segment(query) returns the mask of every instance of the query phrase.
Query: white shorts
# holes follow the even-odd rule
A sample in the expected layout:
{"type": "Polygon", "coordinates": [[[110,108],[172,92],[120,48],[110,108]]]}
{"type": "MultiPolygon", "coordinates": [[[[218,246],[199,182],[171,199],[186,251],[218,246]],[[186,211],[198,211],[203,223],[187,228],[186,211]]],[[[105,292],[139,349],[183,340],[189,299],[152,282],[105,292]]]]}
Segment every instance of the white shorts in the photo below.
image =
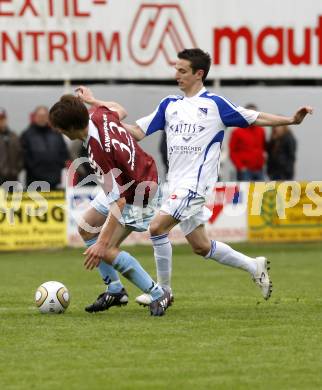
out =
{"type": "MultiPolygon", "coordinates": [[[[140,232],[147,231],[150,223],[156,212],[160,208],[162,197],[162,192],[160,186],[153,199],[149,203],[146,207],[142,208],[142,207],[126,204],[123,210],[122,215],[122,219],[119,220],[121,224],[127,226],[132,230],[140,232]]],[[[107,216],[109,211],[109,205],[115,200],[110,196],[105,194],[102,188],[91,202],[91,206],[100,213],[107,216]]]]}
{"type": "Polygon", "coordinates": [[[185,236],[192,232],[197,227],[206,223],[209,219],[212,213],[205,205],[205,198],[195,192],[188,189],[184,189],[180,188],[173,191],[162,204],[160,210],[170,215],[174,218],[180,221],[180,227],[185,236]]]}

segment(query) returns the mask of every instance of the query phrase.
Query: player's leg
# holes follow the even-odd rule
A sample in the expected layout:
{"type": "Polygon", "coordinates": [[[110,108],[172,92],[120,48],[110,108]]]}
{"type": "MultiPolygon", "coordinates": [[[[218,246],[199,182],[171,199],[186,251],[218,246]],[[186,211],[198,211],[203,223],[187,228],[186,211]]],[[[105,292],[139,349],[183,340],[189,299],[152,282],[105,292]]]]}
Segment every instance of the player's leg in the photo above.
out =
{"type": "MultiPolygon", "coordinates": [[[[169,231],[179,222],[170,215],[160,211],[152,220],[149,227],[150,237],[152,242],[157,273],[157,283],[164,289],[170,293],[171,301],[172,303],[174,299],[171,287],[172,265],[172,246],[169,240],[168,235],[169,231]]],[[[150,297],[147,293],[136,297],[136,302],[141,305],[146,306],[150,304],[150,297]]]]}
{"type": "MultiPolygon", "coordinates": [[[[145,271],[137,260],[126,251],[120,251],[119,244],[111,239],[106,248],[104,260],[111,265],[125,277],[139,288],[145,293],[149,294],[151,302],[150,305],[151,314],[156,315],[163,315],[169,303],[167,297],[170,297],[169,293],[164,291],[158,284],[153,281],[149,274],[145,271]],[[165,301],[167,305],[163,305],[165,301]]],[[[136,206],[126,205],[122,213],[122,219],[118,224],[118,229],[125,225],[131,231],[143,231],[147,229],[148,225],[141,208],[136,206]]],[[[113,230],[113,237],[115,232],[113,230]]]]}
{"type": "MultiPolygon", "coordinates": [[[[153,247],[157,274],[157,283],[164,289],[170,292],[172,301],[173,297],[171,291],[172,256],[172,248],[167,232],[178,222],[165,213],[159,212],[162,200],[162,189],[159,187],[158,191],[148,206],[139,211],[141,218],[134,217],[134,224],[129,221],[126,222],[131,224],[136,231],[144,231],[149,230],[153,247]],[[161,229],[162,234],[158,234],[161,229]],[[138,224],[138,219],[141,222],[138,224]]],[[[151,297],[147,294],[142,294],[136,298],[136,302],[147,307],[151,302],[151,297]]],[[[133,205],[132,211],[135,216],[137,208],[133,205]]]]}
{"type": "MultiPolygon", "coordinates": [[[[99,265],[98,268],[103,280],[107,287],[105,292],[101,293],[93,303],[85,307],[85,310],[90,313],[107,310],[113,306],[122,306],[128,304],[128,295],[119,278],[117,271],[109,264],[102,260],[99,265]]],[[[101,227],[107,218],[92,207],[84,214],[84,220],[93,227],[101,227]]],[[[124,226],[120,225],[115,230],[113,236],[110,241],[109,245],[114,246],[119,246],[131,232],[131,230],[124,226]]],[[[87,246],[93,245],[97,239],[97,234],[88,231],[83,231],[80,229],[81,234],[85,240],[87,246]]]]}
{"type": "Polygon", "coordinates": [[[153,247],[155,260],[156,264],[157,274],[157,280],[160,285],[164,288],[171,292],[172,261],[172,246],[170,241],[168,235],[170,231],[179,221],[175,219],[170,215],[160,211],[151,222],[149,227],[150,237],[153,247]]]}
{"type": "Polygon", "coordinates": [[[171,287],[172,265],[172,246],[169,240],[168,235],[169,231],[179,222],[173,218],[169,212],[159,211],[164,193],[163,194],[164,189],[159,188],[157,196],[152,200],[152,208],[154,208],[154,213],[151,215],[146,217],[147,223],[149,227],[150,237],[152,243],[157,273],[157,283],[170,292],[172,302],[173,300],[172,290],[171,287]]]}
{"type": "MultiPolygon", "coordinates": [[[[154,217],[149,227],[151,239],[153,244],[158,277],[158,282],[168,290],[173,298],[171,287],[172,261],[172,247],[168,237],[170,230],[176,225],[197,211],[204,202],[204,199],[200,197],[197,198],[197,193],[187,188],[179,188],[170,192],[161,206],[159,213],[154,217]]],[[[136,297],[136,301],[141,304],[145,304],[143,297],[136,297]]]]}
{"type": "Polygon", "coordinates": [[[256,270],[256,261],[253,259],[241,253],[234,250],[228,245],[218,241],[210,240],[207,235],[204,225],[200,225],[191,232],[192,233],[187,234],[186,237],[194,252],[199,255],[208,259],[213,259],[217,261],[222,264],[232,266],[230,267],[240,268],[252,274],[253,275],[256,270]]]}
{"type": "Polygon", "coordinates": [[[122,251],[116,246],[108,245],[104,258],[105,261],[112,265],[114,269],[118,271],[126,278],[143,292],[150,295],[151,299],[150,308],[151,315],[160,316],[164,314],[170,302],[170,294],[159,286],[144,269],[136,258],[126,251],[122,251]]]}
{"type": "MultiPolygon", "coordinates": [[[[168,302],[170,298],[169,294],[164,292],[162,288],[158,286],[141,266],[137,260],[128,253],[124,251],[120,251],[119,246],[124,239],[133,229],[129,226],[118,223],[106,248],[106,252],[104,257],[104,261],[109,266],[118,271],[129,280],[143,291],[151,295],[151,302],[150,306],[151,314],[156,315],[163,315],[168,305],[168,302]]],[[[93,199],[92,206],[103,215],[108,214],[108,208],[102,194],[93,199]]],[[[115,301],[113,294],[118,294],[109,292],[102,294],[101,301],[105,302],[105,308],[101,308],[104,310],[108,309],[115,301]]],[[[128,208],[126,204],[126,209],[123,211],[122,216],[125,221],[129,219],[126,211],[128,208]]],[[[123,292],[122,290],[119,294],[123,292]]]]}
{"type": "MultiPolygon", "coordinates": [[[[186,228],[186,237],[192,248],[195,253],[207,259],[212,259],[222,264],[233,267],[242,269],[250,273],[253,279],[260,288],[263,296],[265,299],[269,299],[272,291],[272,285],[268,273],[268,263],[265,257],[252,258],[233,249],[228,245],[219,241],[210,240],[207,235],[204,224],[200,225],[194,228],[193,221],[190,221],[190,226],[183,224],[183,229],[186,228]],[[194,229],[189,232],[189,227],[194,229]]],[[[198,217],[195,215],[196,225],[198,222],[198,217]]]]}
{"type": "MultiPolygon", "coordinates": [[[[93,207],[90,207],[83,215],[78,228],[79,233],[83,239],[87,247],[89,247],[95,243],[101,228],[105,222],[108,211],[104,209],[104,214],[93,207]]],[[[103,261],[101,261],[98,267],[98,270],[106,286],[106,290],[108,290],[113,293],[118,293],[124,288],[119,278],[118,274],[111,265],[103,261]]],[[[116,240],[123,241],[130,232],[124,231],[119,231],[117,235],[112,239],[116,240]]]]}
{"type": "MultiPolygon", "coordinates": [[[[151,239],[153,244],[158,277],[158,281],[163,286],[169,290],[172,296],[171,284],[172,264],[172,247],[168,237],[168,235],[171,229],[185,219],[196,212],[204,202],[204,199],[200,197],[197,198],[197,193],[187,188],[178,188],[173,191],[166,197],[161,207],[159,212],[153,219],[149,227],[151,239]]],[[[138,303],[144,304],[142,300],[138,303]]]]}

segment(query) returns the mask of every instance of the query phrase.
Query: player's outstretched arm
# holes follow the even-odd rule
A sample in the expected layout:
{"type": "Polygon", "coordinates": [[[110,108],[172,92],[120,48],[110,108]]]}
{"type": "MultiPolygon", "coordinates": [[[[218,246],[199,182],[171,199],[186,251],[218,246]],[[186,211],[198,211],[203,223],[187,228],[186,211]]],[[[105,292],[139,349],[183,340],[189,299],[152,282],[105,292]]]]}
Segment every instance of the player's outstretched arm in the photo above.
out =
{"type": "Polygon", "coordinates": [[[118,103],[117,103],[113,101],[106,101],[100,100],[95,98],[92,91],[87,87],[83,86],[79,86],[79,87],[75,89],[76,95],[84,102],[92,106],[104,106],[113,111],[115,111],[118,113],[120,120],[126,119],[127,113],[124,107],[118,103]]]}
{"type": "Polygon", "coordinates": [[[293,125],[297,125],[301,123],[304,119],[307,114],[313,114],[313,109],[309,106],[303,106],[298,109],[292,117],[288,117],[277,115],[261,112],[257,118],[253,125],[262,126],[272,126],[293,125]]]}
{"type": "Polygon", "coordinates": [[[135,139],[138,141],[142,140],[145,136],[145,134],[142,130],[138,125],[133,125],[122,122],[122,125],[133,137],[135,139]]]}

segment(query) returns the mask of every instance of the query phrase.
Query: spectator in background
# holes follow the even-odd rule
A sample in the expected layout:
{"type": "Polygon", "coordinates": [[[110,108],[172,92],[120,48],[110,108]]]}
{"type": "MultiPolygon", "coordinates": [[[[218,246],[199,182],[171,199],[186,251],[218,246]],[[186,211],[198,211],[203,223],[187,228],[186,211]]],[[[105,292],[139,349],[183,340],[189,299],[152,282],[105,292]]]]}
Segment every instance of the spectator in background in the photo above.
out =
{"type": "Polygon", "coordinates": [[[82,141],[78,140],[73,140],[70,145],[69,149],[71,157],[73,161],[79,158],[86,158],[86,163],[85,161],[78,165],[77,165],[76,174],[73,181],[72,185],[76,185],[81,183],[82,187],[84,185],[92,186],[96,184],[91,180],[84,180],[94,173],[94,172],[90,165],[88,161],[88,155],[87,150],[84,146],[82,141]]]}
{"type": "MultiPolygon", "coordinates": [[[[252,126],[244,128],[233,128],[229,144],[229,149],[230,157],[237,171],[237,181],[259,181],[264,180],[264,175],[263,171],[265,160],[265,131],[263,127],[257,126],[252,126]]],[[[249,104],[244,107],[250,110],[258,111],[257,107],[253,104],[249,104]]]]}
{"type": "Polygon", "coordinates": [[[24,157],[26,173],[26,187],[35,181],[47,181],[50,185],[50,189],[56,189],[61,182],[61,176],[62,170],[65,166],[66,162],[69,158],[68,150],[62,135],[52,129],[49,124],[49,117],[48,108],[44,106],[38,106],[33,113],[32,118],[32,122],[26,130],[22,133],[21,139],[24,152],[24,157]]]}
{"type": "Polygon", "coordinates": [[[272,130],[270,138],[267,144],[267,151],[268,155],[267,166],[267,174],[271,180],[292,180],[294,177],[294,168],[296,157],[296,140],[292,132],[288,126],[284,125],[285,126],[278,126],[272,127],[272,130]]]}
{"type": "Polygon", "coordinates": [[[21,146],[20,141],[18,137],[14,132],[10,130],[7,124],[7,116],[6,111],[2,108],[0,108],[0,185],[7,181],[18,181],[18,175],[23,167],[23,155],[21,146]]]}

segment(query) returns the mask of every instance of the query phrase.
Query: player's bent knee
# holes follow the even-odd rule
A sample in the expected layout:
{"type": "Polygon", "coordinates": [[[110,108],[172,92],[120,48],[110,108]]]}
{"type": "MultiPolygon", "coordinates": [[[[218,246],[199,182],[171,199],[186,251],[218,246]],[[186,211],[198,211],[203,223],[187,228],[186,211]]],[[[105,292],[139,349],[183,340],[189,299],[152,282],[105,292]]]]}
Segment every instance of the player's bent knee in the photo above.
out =
{"type": "Polygon", "coordinates": [[[95,237],[97,236],[97,234],[88,232],[80,226],[78,226],[78,232],[84,241],[86,241],[90,240],[95,237]]]}
{"type": "Polygon", "coordinates": [[[117,256],[119,251],[117,247],[109,247],[108,249],[107,247],[104,257],[104,261],[105,261],[111,265],[117,256]]]}
{"type": "Polygon", "coordinates": [[[149,228],[150,236],[155,236],[159,235],[164,234],[164,231],[158,223],[152,221],[150,224],[149,228]]]}
{"type": "Polygon", "coordinates": [[[80,226],[78,226],[78,232],[80,236],[81,236],[84,240],[87,232],[80,226]]]}
{"type": "Polygon", "coordinates": [[[193,249],[194,253],[200,256],[204,257],[209,253],[209,249],[208,247],[200,246],[197,246],[193,247],[193,249]]]}

